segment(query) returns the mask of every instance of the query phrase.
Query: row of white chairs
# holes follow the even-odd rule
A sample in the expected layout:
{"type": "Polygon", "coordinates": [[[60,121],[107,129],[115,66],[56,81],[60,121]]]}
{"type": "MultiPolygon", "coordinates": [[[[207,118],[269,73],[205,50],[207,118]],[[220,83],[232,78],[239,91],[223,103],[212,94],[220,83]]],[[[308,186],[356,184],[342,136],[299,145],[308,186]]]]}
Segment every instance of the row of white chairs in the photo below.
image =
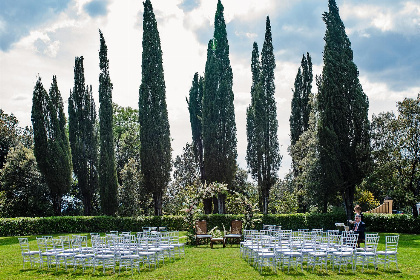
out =
{"type": "Polygon", "coordinates": [[[91,246],[88,245],[87,236],[79,235],[54,237],[50,236],[37,237],[38,250],[31,250],[29,243],[28,238],[19,238],[19,242],[23,259],[23,268],[25,268],[25,263],[30,263],[32,269],[35,264],[39,264],[39,269],[44,267],[51,268],[54,264],[57,271],[62,266],[66,271],[68,266],[72,266],[75,271],[80,265],[84,272],[86,267],[93,267],[93,274],[98,267],[102,267],[104,273],[107,268],[112,268],[113,273],[118,264],[120,272],[122,268],[126,269],[130,268],[132,273],[136,270],[140,271],[140,266],[148,265],[149,269],[153,266],[155,269],[161,262],[164,264],[165,258],[175,260],[176,256],[180,257],[185,256],[184,243],[180,243],[179,232],[175,231],[169,232],[139,232],[135,234],[129,232],[119,233],[114,231],[102,236],[92,233],[91,236],[91,246]]]}
{"type": "Polygon", "coordinates": [[[329,265],[333,270],[337,267],[340,273],[342,268],[346,269],[350,266],[354,270],[361,265],[362,272],[372,264],[376,270],[379,264],[383,264],[385,269],[392,262],[396,264],[396,268],[398,269],[397,259],[398,235],[390,236],[386,236],[385,246],[385,250],[381,251],[377,250],[379,239],[378,234],[366,234],[365,239],[365,246],[362,248],[356,248],[358,235],[352,232],[344,232],[340,233],[334,230],[328,231],[317,230],[313,231],[305,230],[295,231],[287,230],[263,231],[253,230],[244,230],[244,240],[240,246],[241,256],[256,268],[262,273],[263,267],[271,267],[275,273],[279,267],[283,270],[286,266],[289,272],[291,267],[302,269],[305,262],[308,269],[312,268],[312,272],[318,266],[327,270],[329,265]]]}

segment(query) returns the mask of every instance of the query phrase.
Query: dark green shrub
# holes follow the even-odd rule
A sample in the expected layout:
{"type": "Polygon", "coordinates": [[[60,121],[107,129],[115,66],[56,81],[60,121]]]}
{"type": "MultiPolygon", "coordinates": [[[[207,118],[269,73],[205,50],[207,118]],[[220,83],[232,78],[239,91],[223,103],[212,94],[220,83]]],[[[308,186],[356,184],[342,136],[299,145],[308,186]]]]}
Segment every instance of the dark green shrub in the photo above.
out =
{"type": "MultiPolygon", "coordinates": [[[[150,216],[128,217],[92,216],[87,217],[83,216],[63,216],[61,217],[45,217],[29,218],[25,217],[15,218],[0,218],[0,236],[14,236],[71,233],[107,232],[111,230],[128,231],[136,232],[141,231],[143,226],[165,226],[170,230],[186,230],[187,226],[183,216],[150,216]]],[[[296,214],[254,215],[261,220],[256,223],[255,229],[262,229],[263,224],[277,225],[281,225],[283,229],[293,229],[291,230],[304,229],[323,228],[324,230],[335,229],[335,222],[346,222],[345,214],[339,213],[329,213],[325,214],[317,213],[296,214]]],[[[363,219],[367,226],[368,232],[420,233],[420,218],[415,218],[410,215],[374,214],[365,213],[363,219]]],[[[244,215],[226,215],[214,214],[212,215],[200,215],[199,218],[207,221],[207,225],[208,231],[217,226],[221,231],[224,227],[229,232],[231,221],[236,219],[240,220],[244,220],[244,215]]]]}

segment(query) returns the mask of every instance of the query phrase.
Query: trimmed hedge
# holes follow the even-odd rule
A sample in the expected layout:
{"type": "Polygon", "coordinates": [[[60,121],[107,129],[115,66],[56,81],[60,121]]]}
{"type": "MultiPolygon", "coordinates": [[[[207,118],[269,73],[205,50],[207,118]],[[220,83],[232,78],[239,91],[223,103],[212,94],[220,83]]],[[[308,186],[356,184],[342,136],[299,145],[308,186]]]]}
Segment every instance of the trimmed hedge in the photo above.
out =
{"type": "Polygon", "coordinates": [[[20,236],[65,233],[70,233],[107,232],[111,230],[127,231],[140,232],[144,226],[166,226],[170,230],[185,230],[186,228],[183,216],[151,216],[129,217],[94,216],[60,216],[62,217],[16,218],[0,218],[0,236],[11,236],[16,235],[20,236]]]}
{"type": "MultiPolygon", "coordinates": [[[[165,226],[170,230],[186,230],[187,226],[183,216],[151,216],[129,217],[93,216],[92,217],[76,216],[63,216],[61,217],[17,218],[0,218],[0,236],[14,236],[52,234],[69,233],[107,232],[111,230],[127,231],[140,232],[144,226],[165,226]]],[[[325,214],[315,213],[308,213],[300,214],[254,215],[257,220],[256,225],[256,229],[262,229],[263,224],[277,225],[281,225],[283,229],[290,229],[294,230],[301,229],[323,228],[324,230],[335,229],[335,222],[345,222],[346,218],[345,214],[337,213],[329,213],[325,214]]],[[[409,215],[375,214],[364,213],[363,220],[367,226],[366,230],[370,232],[386,232],[409,233],[420,234],[420,217],[416,218],[409,215]]],[[[211,215],[200,215],[199,219],[206,220],[208,224],[207,227],[209,231],[216,226],[222,230],[224,226],[227,231],[229,230],[231,221],[236,219],[243,220],[243,215],[228,215],[213,214],[211,215]]]]}

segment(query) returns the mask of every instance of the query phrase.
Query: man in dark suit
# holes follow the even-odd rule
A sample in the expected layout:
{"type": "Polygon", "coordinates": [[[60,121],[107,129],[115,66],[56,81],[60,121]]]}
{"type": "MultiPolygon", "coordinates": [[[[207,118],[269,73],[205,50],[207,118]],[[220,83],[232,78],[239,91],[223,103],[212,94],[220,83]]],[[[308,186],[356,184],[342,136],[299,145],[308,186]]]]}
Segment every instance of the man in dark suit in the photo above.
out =
{"type": "Polygon", "coordinates": [[[357,243],[357,247],[360,247],[360,243],[364,243],[365,241],[365,224],[361,219],[361,215],[356,213],[353,228],[354,233],[358,233],[359,234],[357,243]]]}

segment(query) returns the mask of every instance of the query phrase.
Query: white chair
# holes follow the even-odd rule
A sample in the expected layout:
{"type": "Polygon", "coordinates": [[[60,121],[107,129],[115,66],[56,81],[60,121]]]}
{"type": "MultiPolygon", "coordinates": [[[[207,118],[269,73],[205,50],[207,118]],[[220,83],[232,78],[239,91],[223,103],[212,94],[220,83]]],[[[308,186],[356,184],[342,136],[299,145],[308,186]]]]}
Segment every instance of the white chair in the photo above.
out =
{"type": "Polygon", "coordinates": [[[116,258],[115,253],[116,247],[113,243],[112,237],[111,239],[109,239],[100,237],[94,239],[92,244],[94,252],[93,267],[93,273],[95,273],[96,267],[102,265],[103,271],[104,274],[106,269],[107,268],[112,268],[113,272],[115,273],[116,258]]]}
{"type": "Polygon", "coordinates": [[[340,245],[335,252],[332,253],[332,269],[334,270],[335,266],[339,266],[339,274],[341,271],[341,267],[343,266],[347,269],[350,264],[353,270],[353,262],[354,254],[356,247],[358,236],[358,234],[347,234],[342,236],[340,245]]]}
{"type": "Polygon", "coordinates": [[[356,250],[355,255],[354,266],[356,270],[358,265],[360,261],[362,265],[362,272],[364,271],[365,265],[367,269],[370,263],[374,265],[375,269],[377,268],[377,259],[376,252],[379,240],[379,236],[365,236],[365,246],[363,251],[356,250]]]}
{"type": "Polygon", "coordinates": [[[144,264],[148,264],[150,270],[152,265],[154,265],[155,269],[156,269],[158,261],[158,252],[154,250],[150,250],[149,238],[146,233],[145,235],[139,235],[137,244],[138,248],[137,253],[140,257],[144,268],[144,264]]]}
{"type": "Polygon", "coordinates": [[[274,272],[276,272],[276,255],[273,248],[274,248],[273,244],[271,242],[271,236],[263,236],[258,244],[259,245],[257,248],[253,248],[255,258],[254,262],[254,266],[258,266],[260,273],[262,273],[262,269],[264,266],[268,266],[273,268],[274,272]]]}
{"type": "Polygon", "coordinates": [[[74,257],[76,253],[73,250],[71,246],[70,239],[61,237],[58,239],[53,239],[54,248],[56,252],[56,272],[62,263],[65,267],[65,271],[67,271],[68,264],[69,265],[73,265],[74,263],[74,257]]]}
{"type": "Polygon", "coordinates": [[[384,264],[384,270],[386,267],[389,268],[389,264],[392,262],[396,264],[396,269],[398,269],[397,256],[397,251],[399,239],[399,235],[393,235],[391,236],[386,236],[385,246],[385,250],[383,251],[378,251],[376,252],[377,258],[378,263],[384,264]]]}
{"type": "Polygon", "coordinates": [[[174,245],[174,258],[177,252],[178,254],[178,256],[181,257],[181,252],[185,257],[185,245],[184,243],[180,243],[179,232],[180,231],[172,231],[174,232],[170,232],[170,243],[173,247],[174,245]]]}
{"type": "Polygon", "coordinates": [[[84,247],[85,238],[82,236],[78,236],[80,237],[76,237],[74,242],[73,243],[73,249],[75,254],[73,260],[73,264],[74,270],[75,272],[79,264],[82,265],[83,272],[84,274],[86,266],[92,267],[93,265],[94,258],[95,256],[92,249],[85,246],[84,247]]]}
{"type": "Polygon", "coordinates": [[[328,270],[327,266],[328,264],[328,246],[325,245],[328,244],[328,235],[323,235],[320,240],[315,243],[314,246],[314,251],[308,253],[308,270],[312,265],[312,271],[314,271],[315,267],[319,265],[321,268],[325,265],[325,269],[328,270]]]}
{"type": "Polygon", "coordinates": [[[33,268],[33,264],[35,263],[39,263],[41,262],[40,255],[40,251],[38,250],[31,250],[29,244],[28,238],[18,238],[21,249],[21,253],[23,258],[23,270],[25,267],[25,262],[29,262],[31,264],[31,268],[33,268]]]}
{"type": "Polygon", "coordinates": [[[45,263],[46,261],[48,269],[49,268],[51,268],[51,264],[55,261],[57,252],[53,249],[52,239],[44,237],[37,237],[37,243],[39,251],[41,268],[43,268],[44,261],[45,263]]]}

